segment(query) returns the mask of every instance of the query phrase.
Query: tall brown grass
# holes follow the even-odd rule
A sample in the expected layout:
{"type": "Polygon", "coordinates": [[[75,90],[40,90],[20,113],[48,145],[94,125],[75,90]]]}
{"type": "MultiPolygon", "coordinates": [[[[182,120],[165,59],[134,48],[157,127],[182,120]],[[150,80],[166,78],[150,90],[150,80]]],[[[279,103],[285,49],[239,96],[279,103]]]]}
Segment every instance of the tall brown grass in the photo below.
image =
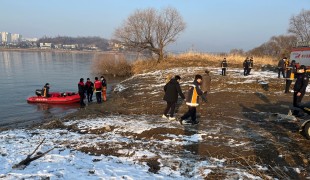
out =
{"type": "MultiPolygon", "coordinates": [[[[229,67],[238,67],[243,68],[243,62],[248,56],[244,55],[234,54],[229,54],[225,55],[221,54],[217,55],[218,54],[199,53],[195,52],[188,52],[182,54],[174,55],[172,54],[167,56],[161,63],[157,63],[157,60],[138,60],[133,63],[132,69],[132,73],[135,74],[147,72],[160,69],[166,69],[176,67],[183,67],[200,66],[204,67],[208,66],[213,67],[220,67],[221,62],[225,56],[229,67]]],[[[253,57],[254,63],[254,69],[261,68],[262,65],[269,65],[274,66],[278,64],[278,59],[272,57],[264,56],[262,57],[253,57]]]]}
{"type": "Polygon", "coordinates": [[[132,65],[128,62],[123,54],[97,54],[94,59],[94,64],[93,62],[92,67],[93,73],[98,74],[106,75],[119,76],[127,76],[131,75],[132,71],[132,65]]]}

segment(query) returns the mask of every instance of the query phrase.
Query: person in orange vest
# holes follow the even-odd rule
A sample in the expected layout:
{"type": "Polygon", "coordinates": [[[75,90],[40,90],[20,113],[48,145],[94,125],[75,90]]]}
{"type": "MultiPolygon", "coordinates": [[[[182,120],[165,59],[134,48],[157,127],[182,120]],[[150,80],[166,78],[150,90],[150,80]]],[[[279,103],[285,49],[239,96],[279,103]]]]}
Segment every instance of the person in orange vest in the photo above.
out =
{"type": "Polygon", "coordinates": [[[102,82],[98,80],[98,77],[95,77],[94,88],[95,86],[94,90],[96,94],[96,97],[97,103],[101,103],[102,101],[101,93],[102,91],[102,82]]]}
{"type": "Polygon", "coordinates": [[[107,91],[106,93],[107,89],[107,84],[106,79],[102,76],[101,76],[102,90],[102,97],[103,101],[106,101],[107,99],[106,95],[107,91]]]}
{"type": "Polygon", "coordinates": [[[190,90],[189,88],[188,94],[186,99],[186,103],[188,106],[188,111],[183,115],[179,121],[181,125],[183,124],[183,120],[185,120],[190,117],[191,117],[191,121],[186,121],[187,124],[191,123],[192,125],[200,123],[196,120],[196,108],[199,104],[198,103],[198,96],[200,96],[204,102],[207,102],[206,98],[203,93],[201,89],[200,90],[200,85],[202,81],[202,76],[198,74],[198,75],[195,76],[195,79],[192,85],[190,85],[190,90]]]}

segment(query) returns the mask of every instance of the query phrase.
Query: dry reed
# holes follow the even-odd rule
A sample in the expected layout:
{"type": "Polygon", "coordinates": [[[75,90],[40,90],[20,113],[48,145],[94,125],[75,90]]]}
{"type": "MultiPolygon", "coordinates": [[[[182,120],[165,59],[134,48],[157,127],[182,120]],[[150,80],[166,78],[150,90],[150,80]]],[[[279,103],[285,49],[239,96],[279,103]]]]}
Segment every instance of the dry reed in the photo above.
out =
{"type": "MultiPolygon", "coordinates": [[[[234,54],[229,54],[225,55],[221,54],[212,54],[204,53],[190,52],[176,55],[171,54],[167,56],[167,58],[160,63],[157,63],[157,60],[138,60],[133,63],[132,72],[134,74],[142,73],[160,69],[166,69],[176,67],[189,67],[200,66],[204,67],[208,66],[215,67],[220,67],[220,64],[224,57],[227,59],[228,65],[230,67],[238,67],[243,68],[243,62],[248,56],[244,55],[234,54]]],[[[263,65],[268,65],[275,66],[278,61],[276,58],[265,56],[261,57],[253,57],[254,61],[254,68],[259,68],[263,65]]]]}

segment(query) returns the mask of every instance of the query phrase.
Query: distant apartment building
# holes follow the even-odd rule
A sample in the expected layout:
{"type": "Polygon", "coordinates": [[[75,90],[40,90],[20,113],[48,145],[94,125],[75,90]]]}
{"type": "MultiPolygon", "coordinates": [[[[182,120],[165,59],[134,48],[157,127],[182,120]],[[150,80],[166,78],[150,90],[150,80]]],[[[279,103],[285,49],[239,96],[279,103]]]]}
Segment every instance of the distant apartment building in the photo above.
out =
{"type": "Polygon", "coordinates": [[[11,34],[11,42],[14,43],[18,43],[22,41],[22,35],[18,34],[11,34]]]}
{"type": "Polygon", "coordinates": [[[11,43],[11,33],[5,32],[0,32],[1,34],[1,42],[3,43],[7,43],[7,44],[11,43]]]}

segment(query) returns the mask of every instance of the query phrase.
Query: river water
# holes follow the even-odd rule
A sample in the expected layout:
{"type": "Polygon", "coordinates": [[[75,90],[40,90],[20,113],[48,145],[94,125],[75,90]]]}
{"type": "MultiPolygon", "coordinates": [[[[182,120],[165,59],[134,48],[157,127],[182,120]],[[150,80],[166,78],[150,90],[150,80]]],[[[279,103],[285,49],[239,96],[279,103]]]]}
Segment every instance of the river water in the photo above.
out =
{"type": "Polygon", "coordinates": [[[55,52],[35,52],[13,51],[0,51],[0,118],[0,127],[23,127],[23,126],[39,122],[44,122],[51,118],[64,116],[66,114],[76,111],[79,107],[79,103],[68,105],[29,104],[26,100],[29,97],[35,95],[35,89],[41,89],[47,81],[50,85],[50,92],[56,91],[61,92],[72,91],[77,92],[77,85],[81,76],[86,80],[87,76],[94,82],[94,75],[91,74],[92,63],[94,55],[90,53],[77,53],[55,52]]]}

